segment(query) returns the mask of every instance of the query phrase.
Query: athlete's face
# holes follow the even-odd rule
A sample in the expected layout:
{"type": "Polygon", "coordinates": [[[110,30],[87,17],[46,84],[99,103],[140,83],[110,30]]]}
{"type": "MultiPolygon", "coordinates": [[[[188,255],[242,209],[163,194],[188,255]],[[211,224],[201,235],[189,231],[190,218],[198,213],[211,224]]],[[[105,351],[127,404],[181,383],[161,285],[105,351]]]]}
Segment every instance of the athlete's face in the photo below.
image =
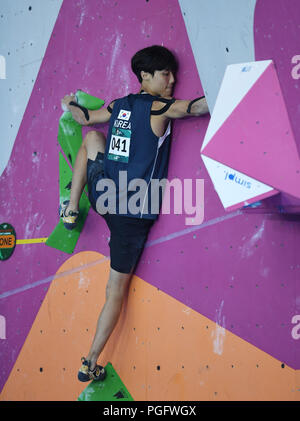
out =
{"type": "Polygon", "coordinates": [[[171,97],[172,95],[175,82],[175,77],[171,70],[164,69],[166,70],[155,71],[153,76],[150,74],[146,74],[148,75],[147,82],[147,90],[150,94],[154,95],[158,95],[164,97],[171,97]]]}

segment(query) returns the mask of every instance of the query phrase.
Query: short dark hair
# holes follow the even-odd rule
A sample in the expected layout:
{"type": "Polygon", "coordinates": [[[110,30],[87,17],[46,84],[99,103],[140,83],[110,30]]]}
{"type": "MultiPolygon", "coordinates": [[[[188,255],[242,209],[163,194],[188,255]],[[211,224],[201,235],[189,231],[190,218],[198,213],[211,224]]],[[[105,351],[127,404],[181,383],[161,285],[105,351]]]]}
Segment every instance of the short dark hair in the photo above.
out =
{"type": "Polygon", "coordinates": [[[131,66],[132,70],[137,77],[140,83],[142,82],[141,71],[149,72],[153,77],[155,71],[158,71],[166,69],[171,71],[176,74],[178,67],[178,63],[173,53],[165,47],[157,45],[154,45],[140,50],[132,57],[131,62],[131,66]]]}

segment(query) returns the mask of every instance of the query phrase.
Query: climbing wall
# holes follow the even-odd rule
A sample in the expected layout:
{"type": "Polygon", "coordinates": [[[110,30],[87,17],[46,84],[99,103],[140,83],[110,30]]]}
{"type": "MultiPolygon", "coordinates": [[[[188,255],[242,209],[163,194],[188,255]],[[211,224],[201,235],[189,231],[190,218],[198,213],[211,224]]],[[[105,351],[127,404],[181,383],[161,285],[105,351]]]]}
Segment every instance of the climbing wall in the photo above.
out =
{"type": "MultiPolygon", "coordinates": [[[[81,357],[87,354],[104,299],[109,267],[108,231],[103,220],[90,209],[72,255],[45,243],[58,223],[59,181],[59,155],[61,147],[57,137],[61,115],[60,99],[66,94],[80,89],[109,103],[112,99],[138,90],[139,86],[129,67],[131,56],[139,49],[149,45],[161,44],[174,50],[180,63],[175,97],[192,98],[207,94],[212,113],[226,65],[245,61],[240,52],[245,51],[247,61],[273,59],[297,144],[300,140],[296,122],[299,117],[297,102],[300,57],[295,35],[300,26],[300,8],[297,0],[277,0],[275,7],[271,0],[246,1],[245,8],[234,9],[238,1],[220,2],[161,0],[119,2],[104,0],[64,0],[57,10],[57,17],[15,139],[11,155],[0,180],[0,224],[11,224],[16,234],[16,244],[11,256],[0,262],[0,357],[4,362],[0,376],[1,400],[83,400],[91,395],[85,385],[76,380],[81,357]],[[218,43],[219,48],[202,49],[210,44],[218,43]],[[211,72],[207,62],[215,62],[215,70],[211,72]]],[[[120,319],[99,360],[100,364],[112,367],[122,386],[112,393],[112,399],[159,400],[299,400],[300,390],[300,300],[299,215],[275,212],[273,202],[270,213],[241,208],[229,212],[224,209],[200,154],[210,119],[206,117],[175,122],[168,179],[204,179],[204,220],[201,225],[185,226],[186,215],[161,215],[151,232],[142,257],[134,275],[120,319]]],[[[106,132],[107,125],[93,127],[106,132]]],[[[75,162],[66,161],[71,172],[75,162]]],[[[83,127],[82,136],[91,129],[83,127]]]]}

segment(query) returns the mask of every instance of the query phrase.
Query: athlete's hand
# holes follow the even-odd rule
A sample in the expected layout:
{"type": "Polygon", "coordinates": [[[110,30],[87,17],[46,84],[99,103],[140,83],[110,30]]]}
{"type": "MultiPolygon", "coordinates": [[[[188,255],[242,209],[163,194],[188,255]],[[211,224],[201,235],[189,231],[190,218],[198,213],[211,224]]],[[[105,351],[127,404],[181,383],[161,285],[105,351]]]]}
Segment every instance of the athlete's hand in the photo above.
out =
{"type": "Polygon", "coordinates": [[[72,92],[71,94],[67,95],[61,100],[61,104],[63,111],[70,111],[69,104],[72,101],[77,102],[76,97],[72,92]]]}

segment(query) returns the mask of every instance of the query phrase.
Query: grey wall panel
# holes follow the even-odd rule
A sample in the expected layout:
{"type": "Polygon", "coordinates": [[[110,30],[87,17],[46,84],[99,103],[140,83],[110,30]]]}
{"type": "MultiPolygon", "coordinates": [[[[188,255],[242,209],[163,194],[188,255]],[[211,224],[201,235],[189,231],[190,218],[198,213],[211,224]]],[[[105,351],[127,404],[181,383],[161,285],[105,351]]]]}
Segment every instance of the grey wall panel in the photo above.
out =
{"type": "Polygon", "coordinates": [[[254,38],[253,31],[254,13],[256,0],[179,0],[179,2],[193,51],[197,67],[201,81],[208,103],[211,113],[213,109],[226,66],[230,64],[243,62],[254,61],[254,38]]]}

